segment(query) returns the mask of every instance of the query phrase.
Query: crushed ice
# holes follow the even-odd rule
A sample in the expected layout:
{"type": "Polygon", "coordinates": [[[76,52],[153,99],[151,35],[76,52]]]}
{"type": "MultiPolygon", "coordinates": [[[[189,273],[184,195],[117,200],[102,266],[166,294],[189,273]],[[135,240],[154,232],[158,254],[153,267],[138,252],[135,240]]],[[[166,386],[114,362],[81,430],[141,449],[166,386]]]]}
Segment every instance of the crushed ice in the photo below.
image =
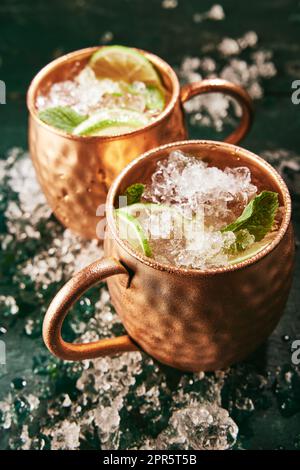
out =
{"type": "Polygon", "coordinates": [[[223,7],[219,4],[214,4],[207,12],[201,13],[196,13],[193,15],[193,19],[195,23],[200,23],[205,20],[220,21],[225,19],[225,13],[223,7]]]}
{"type": "MultiPolygon", "coordinates": [[[[229,449],[237,445],[238,435],[237,423],[241,422],[257,410],[265,410],[265,392],[272,389],[271,378],[259,376],[245,371],[242,366],[225,372],[184,374],[172,385],[175,375],[163,370],[148,357],[138,352],[86,361],[82,364],[57,361],[44,350],[42,355],[35,356],[33,367],[35,385],[26,390],[11,390],[0,402],[0,430],[9,436],[7,446],[13,449],[78,449],[87,447],[109,449],[178,449],[229,449]],[[55,392],[55,388],[67,383],[74,376],[69,389],[55,392]],[[137,416],[142,428],[137,426],[137,416]],[[236,379],[241,385],[236,388],[236,379]]],[[[21,283],[29,276],[37,290],[44,284],[43,293],[62,275],[62,282],[82,266],[101,254],[100,248],[93,243],[84,241],[64,230],[53,219],[41,192],[36,189],[33,194],[32,189],[38,187],[28,155],[14,148],[5,164],[1,163],[2,181],[16,197],[15,202],[21,218],[14,212],[6,212],[8,234],[2,233],[1,238],[4,253],[8,253],[11,246],[21,247],[21,253],[27,253],[28,245],[35,243],[36,249],[33,257],[29,254],[17,268],[25,278],[14,277],[19,294],[1,296],[1,321],[6,318],[18,318],[17,322],[23,322],[29,345],[35,352],[40,338],[40,326],[36,333],[36,322],[41,319],[41,306],[35,312],[20,311],[19,300],[23,301],[21,283]],[[41,231],[41,222],[45,223],[45,231],[51,226],[50,239],[44,238],[42,247],[35,233],[41,231]],[[15,222],[21,227],[31,227],[33,236],[12,229],[15,222]],[[28,207],[32,207],[31,218],[27,214],[28,207]],[[23,182],[26,167],[27,183],[23,182]],[[55,279],[54,270],[60,273],[55,279]],[[37,269],[38,263],[45,263],[37,269]],[[52,258],[57,259],[55,266],[52,258]]],[[[96,339],[122,333],[122,326],[109,301],[109,296],[106,286],[101,286],[92,302],[85,296],[81,309],[85,317],[80,314],[70,320],[78,341],[96,339]]],[[[286,386],[296,391],[298,376],[296,371],[290,369],[281,376],[278,372],[276,395],[282,413],[292,412],[289,407],[297,405],[285,395],[286,386]]],[[[267,158],[289,174],[299,175],[299,157],[291,155],[282,148],[279,152],[266,152],[267,158]]],[[[42,305],[50,301],[50,297],[41,298],[42,305]]],[[[32,381],[32,371],[28,379],[32,381]]]]}
{"type": "MultiPolygon", "coordinates": [[[[94,258],[98,249],[93,243],[85,242],[73,236],[55,221],[35,178],[34,171],[27,154],[18,149],[12,149],[6,161],[0,160],[1,204],[5,211],[6,230],[1,233],[2,252],[6,256],[14,255],[20,275],[14,274],[11,293],[1,294],[1,323],[6,318],[14,319],[2,331],[24,325],[26,343],[22,334],[16,337],[29,345],[26,361],[35,355],[30,378],[33,382],[28,390],[10,390],[0,400],[0,437],[6,448],[17,449],[141,448],[150,449],[177,447],[228,449],[233,447],[242,448],[247,436],[237,436],[237,424],[245,429],[244,424],[256,410],[259,415],[268,416],[269,399],[277,401],[279,413],[289,417],[299,410],[298,392],[300,376],[295,368],[285,371],[277,370],[275,392],[273,379],[268,373],[263,377],[241,365],[222,373],[206,374],[180,374],[180,380],[176,380],[176,375],[160,369],[151,359],[139,353],[130,353],[117,357],[85,361],[82,365],[58,361],[50,356],[44,348],[39,354],[41,308],[51,299],[45,295],[54,282],[71,274],[94,258]],[[41,304],[36,305],[34,290],[38,291],[43,284],[41,304]],[[25,286],[29,276],[34,288],[30,293],[25,286]],[[70,388],[61,390],[71,380],[70,388]],[[43,245],[39,244],[42,232],[43,245]],[[58,261],[54,262],[52,258],[57,256],[58,261]]],[[[262,82],[277,73],[269,51],[257,51],[256,35],[251,33],[230,44],[215,45],[200,57],[186,58],[179,69],[183,82],[220,74],[246,86],[252,97],[259,98],[263,95],[262,82]],[[226,63],[222,68],[218,67],[214,53],[222,54],[226,63]],[[231,53],[248,52],[247,62],[231,53]]],[[[109,302],[107,288],[103,285],[96,296],[95,310],[87,322],[80,317],[70,322],[79,329],[79,340],[90,335],[105,337],[120,333],[121,324],[109,302]]],[[[228,116],[229,104],[226,97],[206,97],[187,104],[193,123],[222,128],[224,116],[228,116]]],[[[282,172],[295,194],[299,194],[300,157],[283,149],[265,152],[264,156],[282,172]]],[[[177,2],[163,1],[164,5],[177,6],[177,2]]],[[[87,302],[84,307],[85,314],[90,307],[87,302]]],[[[110,34],[102,41],[111,41],[110,34]]],[[[12,346],[8,341],[8,353],[12,346]]]]}
{"type": "Polygon", "coordinates": [[[226,168],[222,170],[216,167],[209,166],[205,161],[186,154],[180,151],[172,151],[166,160],[159,161],[143,197],[148,201],[174,207],[183,213],[184,217],[190,216],[199,218],[196,225],[191,226],[187,224],[179,235],[171,236],[171,228],[175,225],[168,207],[158,215],[149,208],[143,218],[139,217],[139,221],[150,238],[151,247],[156,260],[164,263],[201,269],[227,265],[229,261],[228,250],[235,241],[235,234],[230,231],[223,233],[219,230],[234,220],[241,214],[243,209],[256,194],[257,188],[251,182],[250,170],[246,167],[226,168]]]}
{"type": "Polygon", "coordinates": [[[145,96],[146,87],[144,83],[140,82],[133,82],[132,87],[135,91],[129,92],[125,82],[119,82],[106,78],[98,79],[92,69],[87,65],[71,80],[66,80],[52,84],[46,95],[38,95],[36,102],[37,109],[40,111],[57,106],[66,106],[70,107],[82,115],[92,115],[99,111],[107,108],[128,109],[143,113],[145,118],[151,119],[155,114],[155,110],[151,111],[146,111],[146,94],[145,96]]]}

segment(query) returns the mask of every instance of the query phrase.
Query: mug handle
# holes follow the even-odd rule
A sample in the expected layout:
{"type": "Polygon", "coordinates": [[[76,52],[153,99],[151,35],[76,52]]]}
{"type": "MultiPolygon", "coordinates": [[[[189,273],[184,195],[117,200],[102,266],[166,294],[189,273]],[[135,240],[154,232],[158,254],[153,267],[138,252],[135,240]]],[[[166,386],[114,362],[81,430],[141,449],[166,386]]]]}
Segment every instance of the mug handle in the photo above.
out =
{"type": "Polygon", "coordinates": [[[181,102],[184,103],[196,95],[211,93],[215,93],[215,92],[227,94],[236,99],[242,108],[242,116],[238,126],[225,140],[225,142],[236,144],[241,140],[242,140],[249,130],[251,126],[253,118],[253,103],[251,98],[245,89],[234,83],[221,79],[207,79],[200,81],[184,85],[181,89],[181,102]]]}
{"type": "Polygon", "coordinates": [[[98,341],[89,343],[70,343],[66,342],[62,339],[61,332],[62,325],[65,318],[74,303],[90,288],[108,277],[120,274],[129,274],[125,267],[119,262],[113,258],[105,258],[96,261],[83,269],[76,274],[61,288],[52,301],[46,313],[43,324],[43,339],[48,349],[56,356],[65,360],[80,360],[89,359],[121,352],[133,351],[137,351],[138,347],[133,342],[128,335],[106,339],[102,339],[98,341]]]}

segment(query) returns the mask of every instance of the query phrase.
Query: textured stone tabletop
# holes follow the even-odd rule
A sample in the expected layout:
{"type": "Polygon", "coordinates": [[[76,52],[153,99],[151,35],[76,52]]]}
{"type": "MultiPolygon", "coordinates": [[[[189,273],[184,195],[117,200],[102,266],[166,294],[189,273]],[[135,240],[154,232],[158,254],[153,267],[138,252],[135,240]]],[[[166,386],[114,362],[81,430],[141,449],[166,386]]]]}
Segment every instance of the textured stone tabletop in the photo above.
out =
{"type": "MultiPolygon", "coordinates": [[[[62,227],[54,218],[36,181],[27,149],[27,115],[24,96],[30,80],[40,68],[54,58],[67,52],[92,45],[114,43],[140,47],[158,54],[176,68],[182,82],[191,82],[205,77],[218,76],[243,84],[255,100],[256,112],[254,126],[242,145],[264,157],[280,171],[289,186],[293,199],[296,236],[299,243],[300,173],[300,106],[291,102],[291,81],[300,78],[300,8],[298,0],[255,0],[248,2],[223,1],[220,6],[208,1],[156,0],[149,2],[137,0],[61,0],[45,1],[2,0],[0,8],[0,77],[7,85],[7,105],[0,105],[0,339],[6,343],[6,365],[0,365],[0,449],[300,449],[300,369],[291,363],[291,343],[300,336],[300,267],[298,250],[294,283],[285,313],[276,330],[266,343],[248,360],[227,370],[214,373],[185,374],[160,365],[144,354],[137,352],[80,363],[61,362],[50,355],[41,341],[41,323],[48,304],[59,287],[77,270],[103,254],[96,241],[86,242],[62,227]]],[[[122,334],[123,328],[111,304],[106,284],[92,290],[76,305],[65,326],[64,336],[69,340],[90,340],[122,334]]],[[[222,139],[236,122],[238,110],[223,96],[209,95],[189,101],[187,109],[191,137],[222,139]]]]}

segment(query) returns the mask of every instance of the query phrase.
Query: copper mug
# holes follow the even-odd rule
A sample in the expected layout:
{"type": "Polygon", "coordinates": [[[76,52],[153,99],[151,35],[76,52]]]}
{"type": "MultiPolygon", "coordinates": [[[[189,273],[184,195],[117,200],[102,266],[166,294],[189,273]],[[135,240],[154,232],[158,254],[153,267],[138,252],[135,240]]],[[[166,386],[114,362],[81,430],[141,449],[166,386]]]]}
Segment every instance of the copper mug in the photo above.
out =
{"type": "Polygon", "coordinates": [[[244,358],[261,344],[274,329],[283,312],[291,285],[294,257],[294,242],[291,221],[291,202],[288,190],[280,175],[264,160],[247,150],[227,143],[200,140],[179,142],[163,146],[146,153],[128,165],[117,178],[109,191],[106,208],[107,228],[104,246],[105,257],[96,261],[78,273],[64,285],[52,302],[46,314],[43,326],[44,341],[51,352],[61,358],[69,360],[81,360],[116,353],[141,349],[162,363],[187,371],[214,370],[225,367],[244,358]],[[192,154],[220,168],[246,165],[252,173],[252,180],[259,190],[265,189],[278,192],[280,204],[284,209],[283,219],[275,239],[265,248],[251,258],[237,264],[207,270],[185,269],[164,265],[133,250],[127,242],[119,238],[113,214],[113,210],[125,188],[136,182],[145,182],[152,174],[158,160],[165,158],[170,152],[177,149],[192,154]],[[83,344],[66,343],[61,336],[62,323],[72,305],[88,289],[107,278],[112,302],[129,335],[83,344]]]}
{"type": "Polygon", "coordinates": [[[252,102],[246,91],[239,86],[225,80],[211,79],[186,85],[181,89],[175,72],[165,61],[150,53],[140,50],[154,65],[159,72],[167,92],[168,100],[166,107],[156,120],[148,125],[129,133],[109,137],[103,136],[84,137],[71,135],[47,125],[39,119],[35,104],[37,96],[47,92],[53,83],[71,78],[79,72],[87,63],[91,55],[97,48],[87,48],[66,55],[50,63],[39,72],[31,83],[27,97],[27,104],[29,111],[29,142],[30,152],[41,187],[54,213],[63,225],[86,238],[96,238],[96,228],[101,216],[101,208],[97,215],[97,208],[105,203],[108,189],[115,178],[124,167],[137,156],[162,144],[187,138],[182,104],[195,95],[211,92],[219,92],[229,94],[239,102],[242,108],[242,117],[239,125],[226,140],[232,143],[237,143],[242,139],[250,127],[252,116],[252,102]]]}

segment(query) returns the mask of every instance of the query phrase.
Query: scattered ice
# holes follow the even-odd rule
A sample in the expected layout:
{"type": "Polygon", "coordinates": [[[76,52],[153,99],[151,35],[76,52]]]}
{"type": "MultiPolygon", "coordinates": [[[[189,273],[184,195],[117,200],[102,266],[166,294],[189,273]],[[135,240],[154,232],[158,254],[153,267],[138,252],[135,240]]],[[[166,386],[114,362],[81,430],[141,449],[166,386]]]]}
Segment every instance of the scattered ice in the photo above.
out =
{"type": "Polygon", "coordinates": [[[197,57],[185,57],[185,58],[182,62],[180,70],[182,76],[187,76],[185,77],[189,79],[190,82],[190,73],[192,73],[200,67],[202,62],[201,63],[201,59],[197,57]]]}
{"type": "Polygon", "coordinates": [[[62,280],[63,273],[63,269],[58,259],[54,256],[50,256],[46,253],[41,253],[28,260],[25,264],[21,269],[23,274],[28,276],[38,285],[42,285],[46,286],[52,283],[57,283],[62,280]]]}
{"type": "Polygon", "coordinates": [[[152,386],[148,389],[144,386],[142,390],[140,390],[140,395],[143,399],[143,404],[139,407],[140,412],[142,415],[147,414],[153,410],[154,409],[159,410],[161,409],[160,396],[161,392],[161,388],[163,388],[165,384],[161,382],[160,386],[156,384],[152,386]]]}
{"type": "MultiPolygon", "coordinates": [[[[88,320],[80,321],[72,318],[71,323],[72,329],[76,334],[79,342],[86,342],[95,341],[102,337],[110,337],[112,328],[121,325],[121,321],[118,315],[113,312],[110,302],[109,304],[106,298],[110,298],[106,287],[100,287],[100,298],[95,303],[92,308],[93,310],[93,315],[88,320]]],[[[88,298],[81,299],[82,309],[87,309],[89,300],[88,298]]]]}
{"type": "Polygon", "coordinates": [[[99,358],[89,362],[88,366],[83,372],[80,378],[77,382],[77,389],[83,392],[85,397],[95,402],[96,406],[91,415],[91,421],[95,424],[101,443],[101,448],[106,449],[117,449],[119,445],[119,438],[121,423],[120,412],[124,405],[123,401],[129,391],[130,387],[134,386],[137,377],[142,371],[142,358],[140,352],[134,353],[126,353],[119,356],[99,358]],[[89,389],[91,392],[87,395],[89,389]]]}
{"type": "Polygon", "coordinates": [[[118,449],[119,442],[118,435],[120,431],[120,417],[119,412],[123,406],[123,398],[119,395],[111,404],[111,406],[107,407],[97,408],[94,413],[94,421],[98,429],[99,436],[101,440],[102,444],[102,449],[105,450],[118,449]]]}
{"type": "Polygon", "coordinates": [[[256,74],[261,77],[269,79],[276,75],[276,68],[272,61],[271,63],[272,56],[272,52],[270,51],[257,51],[252,54],[252,58],[254,62],[256,69],[250,68],[250,72],[254,75],[256,74]]]}
{"type": "Polygon", "coordinates": [[[38,409],[39,405],[40,405],[40,401],[38,397],[32,394],[28,394],[26,398],[30,406],[30,410],[33,411],[37,409],[38,409]]]}
{"type": "Polygon", "coordinates": [[[28,260],[21,268],[21,272],[30,277],[38,286],[42,285],[46,286],[52,283],[61,281],[63,275],[67,278],[82,269],[89,264],[102,256],[103,252],[102,248],[98,246],[97,240],[88,241],[84,241],[78,236],[72,233],[70,230],[66,229],[61,236],[58,236],[53,242],[53,246],[49,249],[37,254],[33,258],[28,260]]]}
{"type": "Polygon", "coordinates": [[[69,408],[72,404],[72,402],[68,394],[66,394],[64,398],[64,400],[62,404],[62,407],[67,408],[69,408]]]}
{"type": "Polygon", "coordinates": [[[28,154],[23,152],[18,148],[13,148],[9,153],[9,155],[4,166],[5,177],[11,190],[18,194],[18,202],[10,199],[5,213],[9,234],[21,240],[28,238],[40,238],[40,234],[36,227],[37,223],[42,220],[47,220],[51,214],[51,210],[48,205],[39,185],[36,178],[33,166],[28,154]]]}
{"type": "Polygon", "coordinates": [[[240,49],[239,45],[237,41],[231,38],[224,38],[220,44],[218,48],[222,55],[223,54],[225,56],[229,56],[238,54],[240,50],[240,49]]]}
{"type": "Polygon", "coordinates": [[[251,412],[252,411],[254,410],[254,405],[252,399],[248,397],[243,397],[241,398],[236,400],[235,405],[237,409],[251,412]]]}
{"type": "Polygon", "coordinates": [[[107,31],[103,33],[100,39],[100,43],[103,44],[107,44],[111,42],[113,40],[114,36],[112,32],[111,31],[107,31]]]}
{"type": "Polygon", "coordinates": [[[25,217],[31,217],[32,226],[42,218],[48,218],[51,212],[48,206],[44,195],[36,178],[34,167],[28,153],[24,153],[19,149],[15,149],[11,154],[7,162],[7,167],[10,167],[8,178],[9,185],[13,191],[17,193],[20,204],[20,209],[25,217]],[[10,158],[17,158],[11,167],[10,158]]]}
{"type": "Polygon", "coordinates": [[[258,37],[256,32],[254,31],[249,31],[246,33],[240,38],[238,40],[239,45],[241,49],[246,49],[247,47],[251,47],[251,48],[255,47],[258,41],[258,37]]]}
{"type": "Polygon", "coordinates": [[[218,4],[216,4],[211,7],[211,9],[204,13],[196,13],[193,15],[193,19],[195,23],[199,23],[207,19],[215,21],[220,21],[225,19],[225,14],[222,6],[218,4]]]}
{"type": "Polygon", "coordinates": [[[141,374],[141,355],[138,351],[134,353],[125,353],[118,357],[105,357],[97,359],[91,362],[91,366],[84,371],[77,383],[77,388],[80,390],[84,390],[86,384],[90,382],[90,377],[93,376],[94,388],[100,395],[110,390],[112,399],[118,395],[124,396],[128,390],[129,387],[135,383],[135,375],[141,374]]]}
{"type": "Polygon", "coordinates": [[[24,328],[26,335],[31,336],[34,330],[34,320],[33,320],[30,318],[26,320],[25,326],[24,328]]]}
{"type": "Polygon", "coordinates": [[[44,429],[43,432],[45,435],[49,435],[52,439],[51,444],[51,450],[73,450],[78,449],[79,445],[80,426],[74,422],[67,420],[63,420],[65,421],[60,422],[55,426],[51,429],[44,429]]]}
{"type": "Polygon", "coordinates": [[[11,315],[15,315],[19,312],[19,308],[14,297],[7,295],[9,296],[0,295],[0,309],[3,316],[11,315]]]}
{"type": "Polygon", "coordinates": [[[4,399],[6,400],[0,401],[1,420],[1,426],[2,426],[4,430],[8,430],[11,427],[12,423],[13,416],[12,415],[12,406],[11,408],[12,402],[12,397],[10,394],[4,399]]]}
{"type": "MultiPolygon", "coordinates": [[[[185,57],[182,62],[179,71],[179,75],[183,82],[191,83],[206,78],[213,78],[220,77],[241,85],[246,88],[250,95],[254,99],[260,99],[263,95],[262,81],[272,78],[276,73],[276,69],[272,59],[272,52],[267,50],[261,50],[257,49],[258,37],[255,31],[249,31],[239,38],[223,38],[219,44],[209,44],[206,50],[214,56],[209,56],[204,52],[198,57],[185,57]],[[240,54],[244,51],[246,57],[241,59],[240,54]]],[[[216,93],[197,96],[185,103],[185,109],[191,116],[191,125],[208,126],[212,126],[218,131],[222,131],[224,123],[232,124],[232,118],[228,115],[232,104],[235,117],[240,117],[241,113],[239,105],[230,97],[216,93]]]]}
{"type": "Polygon", "coordinates": [[[163,0],[162,3],[162,8],[167,9],[175,9],[178,5],[178,0],[163,0]]]}
{"type": "Polygon", "coordinates": [[[203,57],[205,58],[201,59],[200,63],[202,71],[208,73],[213,73],[216,69],[216,63],[214,59],[207,57],[203,57]]]}
{"type": "Polygon", "coordinates": [[[148,440],[141,449],[151,449],[170,450],[174,449],[187,450],[226,450],[231,448],[236,441],[238,433],[238,428],[236,424],[230,417],[227,411],[214,404],[207,403],[189,405],[181,409],[174,411],[171,417],[167,428],[159,434],[159,435],[154,441],[148,440]]]}
{"type": "Polygon", "coordinates": [[[248,31],[245,35],[241,37],[236,40],[232,38],[224,38],[218,46],[219,52],[224,56],[230,56],[239,54],[242,50],[248,48],[252,48],[256,46],[258,39],[257,34],[253,31],[248,31]]]}
{"type": "Polygon", "coordinates": [[[29,450],[31,446],[32,439],[29,437],[28,426],[29,425],[24,425],[20,437],[22,444],[21,446],[22,450],[29,450]]]}

